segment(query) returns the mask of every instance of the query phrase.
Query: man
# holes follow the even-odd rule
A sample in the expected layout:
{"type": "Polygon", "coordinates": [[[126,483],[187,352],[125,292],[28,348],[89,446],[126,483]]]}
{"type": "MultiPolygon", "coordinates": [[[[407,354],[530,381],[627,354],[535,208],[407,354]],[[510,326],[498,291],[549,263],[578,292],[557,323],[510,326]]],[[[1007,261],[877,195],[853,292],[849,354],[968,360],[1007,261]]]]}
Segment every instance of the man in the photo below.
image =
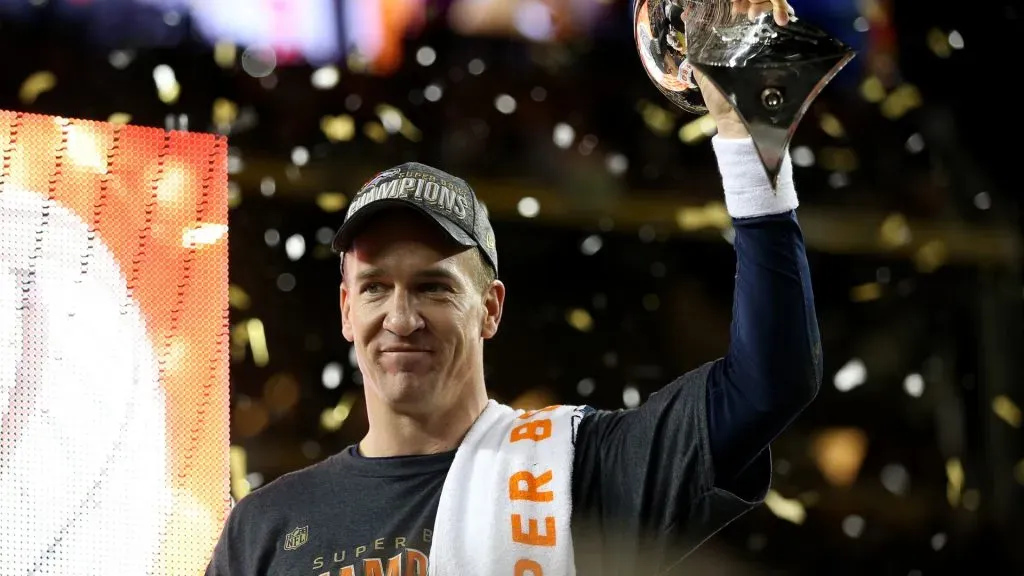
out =
{"type": "MultiPolygon", "coordinates": [[[[483,342],[497,334],[505,298],[491,226],[468,184],[426,165],[408,164],[380,173],[355,197],[334,244],[342,254],[341,311],[344,337],[354,344],[364,380],[369,430],[361,442],[307,469],[284,476],[240,501],[229,518],[207,574],[221,576],[351,576],[435,574],[598,575],[659,573],[672,568],[688,552],[764,498],[770,479],[769,444],[815,396],[821,381],[820,348],[804,246],[794,212],[797,205],[790,161],[785,163],[777,193],[771,190],[745,127],[721,95],[706,83],[703,89],[720,131],[714,142],[730,212],[735,222],[738,262],[731,347],[725,357],[682,376],[632,411],[573,410],[571,462],[554,473],[568,470],[571,505],[541,521],[511,514],[512,542],[490,542],[496,532],[509,533],[508,516],[498,516],[507,492],[540,507],[565,500],[548,467],[535,465],[562,444],[507,458],[536,421],[537,413],[513,414],[511,439],[499,449],[470,451],[466,445],[481,445],[480,422],[502,408],[488,401],[483,374],[483,342]],[[490,468],[507,469],[510,459],[523,458],[526,468],[491,488],[490,468]],[[550,554],[555,570],[528,555],[546,547],[569,552],[568,565],[550,554]],[[439,556],[456,557],[453,550],[479,562],[438,564],[439,556]],[[480,531],[478,543],[471,531],[449,530],[461,522],[480,531]],[[571,539],[564,530],[559,512],[571,516],[571,539]],[[475,545],[495,552],[490,563],[486,554],[473,556],[475,545]]],[[[785,21],[789,7],[781,0],[760,6],[785,21]]],[[[549,433],[564,420],[551,418],[542,432],[549,433]]]]}

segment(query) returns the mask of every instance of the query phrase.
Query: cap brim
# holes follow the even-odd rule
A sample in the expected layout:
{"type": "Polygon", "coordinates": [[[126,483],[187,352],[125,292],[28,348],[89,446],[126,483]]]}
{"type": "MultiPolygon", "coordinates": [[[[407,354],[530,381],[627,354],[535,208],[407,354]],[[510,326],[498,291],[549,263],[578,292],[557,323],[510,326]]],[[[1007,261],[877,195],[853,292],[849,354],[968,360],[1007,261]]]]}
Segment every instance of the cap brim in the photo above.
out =
{"type": "Polygon", "coordinates": [[[459,244],[467,247],[478,246],[478,243],[457,225],[441,215],[432,212],[415,203],[397,198],[377,200],[365,206],[345,221],[336,233],[331,246],[334,253],[343,253],[351,247],[352,242],[362,228],[363,224],[373,216],[381,212],[398,208],[410,209],[426,217],[430,221],[437,225],[452,239],[459,244]]]}

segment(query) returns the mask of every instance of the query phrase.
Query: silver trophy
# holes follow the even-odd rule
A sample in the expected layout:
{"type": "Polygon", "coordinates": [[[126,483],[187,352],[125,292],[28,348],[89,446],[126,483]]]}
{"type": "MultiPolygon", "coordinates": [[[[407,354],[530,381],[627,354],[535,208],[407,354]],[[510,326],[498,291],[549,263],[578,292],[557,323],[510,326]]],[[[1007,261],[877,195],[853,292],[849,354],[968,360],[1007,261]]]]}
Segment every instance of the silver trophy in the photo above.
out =
{"type": "Polygon", "coordinates": [[[813,101],[826,85],[856,55],[852,49],[823,31],[792,16],[786,26],[778,26],[770,10],[750,20],[746,12],[734,15],[731,0],[633,0],[634,34],[640,58],[651,80],[672,103],[691,113],[702,114],[708,112],[693,71],[699,71],[720,90],[731,103],[750,133],[772,186],[776,186],[785,152],[800,121],[813,101]]]}

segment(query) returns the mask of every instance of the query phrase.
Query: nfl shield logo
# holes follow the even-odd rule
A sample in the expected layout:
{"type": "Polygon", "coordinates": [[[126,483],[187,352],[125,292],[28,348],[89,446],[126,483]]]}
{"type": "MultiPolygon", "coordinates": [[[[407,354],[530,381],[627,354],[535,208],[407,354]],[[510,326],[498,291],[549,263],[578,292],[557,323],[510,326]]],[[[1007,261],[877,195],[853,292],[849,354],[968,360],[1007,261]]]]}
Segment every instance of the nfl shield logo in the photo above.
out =
{"type": "Polygon", "coordinates": [[[305,544],[308,540],[308,526],[297,528],[293,531],[287,534],[285,538],[284,549],[287,550],[294,550],[305,544]]]}

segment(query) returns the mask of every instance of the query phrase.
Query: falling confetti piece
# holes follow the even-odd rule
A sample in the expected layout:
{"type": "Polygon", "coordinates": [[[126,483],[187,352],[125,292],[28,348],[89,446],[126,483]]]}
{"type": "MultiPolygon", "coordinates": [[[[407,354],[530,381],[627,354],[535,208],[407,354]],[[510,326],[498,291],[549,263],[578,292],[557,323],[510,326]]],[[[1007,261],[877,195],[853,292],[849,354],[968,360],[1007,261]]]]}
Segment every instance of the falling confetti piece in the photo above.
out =
{"type": "Polygon", "coordinates": [[[1004,395],[1000,395],[993,399],[992,406],[993,412],[1002,420],[1012,427],[1017,428],[1021,428],[1022,416],[1021,409],[1008,397],[1004,395]]]}
{"type": "Polygon", "coordinates": [[[944,265],[948,257],[948,250],[945,242],[938,240],[932,240],[921,246],[916,252],[914,256],[914,260],[917,270],[923,273],[931,273],[937,270],[944,265]]]}
{"type": "Polygon", "coordinates": [[[246,329],[248,336],[248,340],[254,364],[258,367],[264,367],[268,364],[270,359],[265,334],[264,325],[261,320],[254,318],[246,321],[246,329]]]}
{"type": "Polygon", "coordinates": [[[222,41],[215,44],[214,49],[214,61],[220,68],[229,69],[234,66],[237,55],[237,46],[231,42],[222,41]]]}
{"type": "Polygon", "coordinates": [[[952,53],[952,47],[950,44],[948,35],[937,28],[933,28],[928,32],[927,39],[927,44],[930,50],[937,56],[944,59],[950,57],[952,53]]]}
{"type": "Polygon", "coordinates": [[[162,64],[155,67],[153,73],[154,82],[156,86],[159,99],[166,104],[172,104],[176,103],[180,95],[181,87],[176,78],[174,70],[166,64],[162,64]]]}
{"type": "Polygon", "coordinates": [[[882,288],[880,284],[876,282],[871,282],[873,283],[862,284],[851,289],[851,294],[850,298],[852,302],[862,303],[877,300],[881,297],[882,292],[882,288]]]}
{"type": "Polygon", "coordinates": [[[886,98],[886,92],[883,82],[876,76],[870,76],[864,80],[860,87],[860,93],[865,100],[873,104],[881,103],[886,98]]]}
{"type": "Polygon", "coordinates": [[[218,98],[213,102],[212,115],[212,119],[218,131],[225,133],[230,132],[232,126],[238,118],[238,106],[233,102],[225,98],[218,98]]]}
{"type": "Polygon", "coordinates": [[[882,114],[888,119],[895,120],[901,118],[911,111],[922,105],[922,97],[919,91],[915,86],[908,84],[903,84],[897,88],[882,102],[881,107],[882,114]]]}
{"type": "Polygon", "coordinates": [[[345,114],[338,116],[326,116],[321,119],[320,127],[325,136],[332,142],[350,141],[355,136],[355,120],[349,115],[345,114]]]}
{"type": "Polygon", "coordinates": [[[851,486],[856,480],[868,449],[868,441],[866,433],[858,428],[848,427],[826,429],[815,434],[812,441],[811,450],[812,455],[821,473],[828,482],[834,486],[845,487],[851,486]]]}
{"type": "Polygon", "coordinates": [[[684,207],[679,209],[676,214],[676,222],[680,229],[689,232],[698,231],[704,229],[709,229],[725,230],[731,228],[732,222],[724,203],[715,201],[700,207],[684,207]]]}
{"type": "Polygon", "coordinates": [[[583,309],[575,308],[567,312],[566,319],[569,324],[578,331],[586,333],[592,330],[594,324],[593,319],[589,312],[583,309]]]}
{"type": "Polygon", "coordinates": [[[33,104],[38,98],[42,94],[55,88],[57,84],[57,78],[52,72],[46,71],[41,71],[31,74],[22,84],[19,91],[19,98],[22,103],[28,105],[33,104]]]}
{"type": "Polygon", "coordinates": [[[376,121],[365,123],[363,133],[371,140],[379,144],[385,142],[388,136],[387,131],[381,123],[376,121]]]}
{"type": "Polygon", "coordinates": [[[108,122],[113,123],[111,124],[125,125],[131,122],[132,117],[131,114],[118,112],[111,114],[108,118],[108,122]]]}
{"type": "Polygon", "coordinates": [[[714,119],[709,113],[683,125],[678,132],[679,139],[686,144],[696,144],[706,140],[717,133],[717,124],[714,119]]]}
{"type": "Polygon", "coordinates": [[[251,305],[251,298],[245,290],[239,286],[232,283],[229,287],[229,302],[231,307],[240,310],[247,310],[251,305]]]}
{"type": "Polygon", "coordinates": [[[910,226],[906,219],[902,214],[897,213],[889,216],[882,223],[879,230],[879,240],[882,246],[889,248],[898,248],[906,245],[911,241],[912,237],[910,226]]]}
{"type": "Polygon", "coordinates": [[[637,110],[639,111],[644,122],[651,131],[657,135],[662,136],[666,136],[670,134],[675,123],[676,117],[673,113],[662,107],[645,100],[641,100],[637,106],[637,110]]]}
{"type": "Polygon", "coordinates": [[[948,460],[946,465],[947,483],[947,499],[952,508],[960,505],[964,481],[964,471],[961,463],[958,458],[953,458],[948,460]]]}
{"type": "Polygon", "coordinates": [[[781,519],[797,525],[802,525],[806,518],[807,513],[804,505],[799,499],[789,499],[784,497],[775,490],[769,490],[764,500],[766,507],[777,517],[781,519]]]}
{"type": "Polygon", "coordinates": [[[345,208],[348,202],[347,198],[344,194],[338,193],[322,193],[317,195],[316,200],[317,205],[322,210],[330,213],[337,212],[345,208]]]}
{"type": "Polygon", "coordinates": [[[842,138],[846,133],[841,121],[834,115],[830,113],[823,113],[819,119],[819,125],[823,132],[836,139],[842,138]]]}

